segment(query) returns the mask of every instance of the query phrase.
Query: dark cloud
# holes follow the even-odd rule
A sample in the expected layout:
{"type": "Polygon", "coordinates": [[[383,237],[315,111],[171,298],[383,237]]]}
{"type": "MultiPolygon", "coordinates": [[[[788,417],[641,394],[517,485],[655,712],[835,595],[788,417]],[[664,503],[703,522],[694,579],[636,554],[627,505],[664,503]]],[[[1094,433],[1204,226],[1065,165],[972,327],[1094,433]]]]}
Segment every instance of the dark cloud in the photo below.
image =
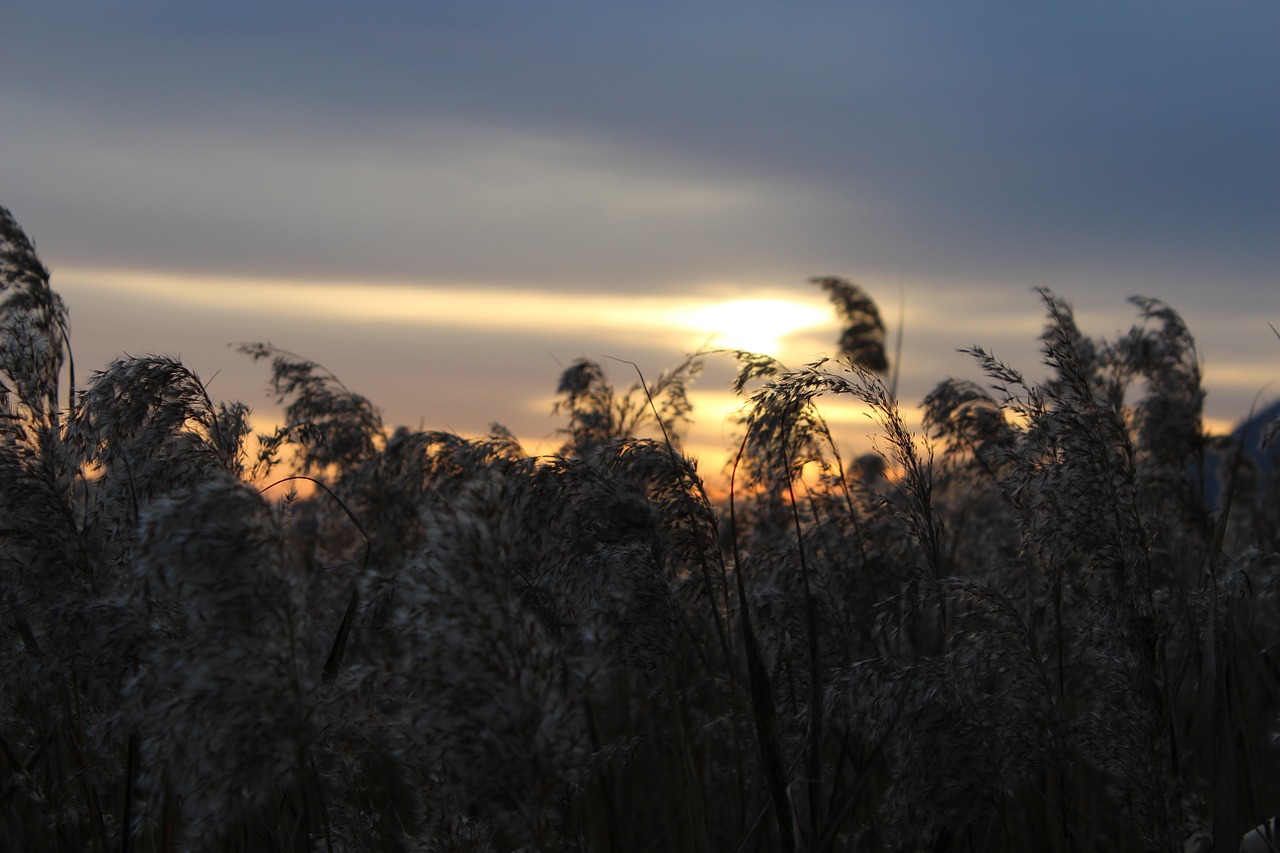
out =
{"type": "MultiPolygon", "coordinates": [[[[1013,277],[1075,269],[1083,256],[1098,266],[1161,256],[1171,269],[1241,265],[1254,273],[1275,268],[1280,172],[1274,157],[1280,134],[1280,55],[1272,47],[1280,12],[1265,4],[1220,9],[1182,3],[1011,7],[1007,4],[819,4],[802,9],[732,4],[381,4],[374,12],[336,4],[125,5],[60,15],[30,3],[17,9],[3,63],[8,99],[63,119],[62,133],[92,135],[54,148],[60,158],[33,170],[46,181],[8,181],[34,200],[70,168],[85,184],[58,194],[65,210],[82,191],[89,200],[75,242],[163,260],[259,270],[416,275],[526,276],[540,283],[612,280],[624,287],[752,268],[789,269],[807,259],[1013,277]],[[553,184],[579,163],[542,163],[546,185],[531,185],[525,198],[480,195],[414,173],[414,166],[480,171],[492,163],[454,163],[457,126],[514,145],[501,156],[526,157],[520,138],[562,139],[589,146],[599,174],[624,174],[663,193],[680,181],[746,188],[758,198],[732,212],[690,208],[649,217],[616,215],[553,184]],[[101,154],[111,144],[143,156],[122,164],[101,154]]],[[[40,127],[10,129],[18,150],[46,137],[40,127]]]]}

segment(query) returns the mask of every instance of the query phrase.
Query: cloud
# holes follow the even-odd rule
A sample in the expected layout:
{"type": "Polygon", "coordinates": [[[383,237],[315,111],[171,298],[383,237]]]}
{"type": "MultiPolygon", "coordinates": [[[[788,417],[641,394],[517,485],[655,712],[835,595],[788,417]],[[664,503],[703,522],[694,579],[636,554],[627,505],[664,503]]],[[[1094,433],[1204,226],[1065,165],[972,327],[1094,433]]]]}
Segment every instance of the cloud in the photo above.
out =
{"type": "Polygon", "coordinates": [[[306,128],[266,124],[223,126],[216,122],[137,128],[64,113],[40,103],[12,99],[7,110],[12,121],[2,135],[6,150],[23,169],[12,206],[33,231],[57,236],[53,260],[79,265],[201,269],[209,272],[374,279],[457,278],[521,280],[531,286],[634,291],[640,284],[661,289],[690,274],[743,264],[765,248],[743,243],[743,236],[769,227],[781,234],[806,211],[822,207],[818,195],[763,177],[743,178],[698,170],[688,163],[625,146],[611,147],[586,139],[427,119],[388,126],[375,132],[314,137],[306,128]]]}
{"type": "Polygon", "coordinates": [[[1264,106],[1280,96],[1280,59],[1270,45],[1277,10],[1095,5],[1013,9],[993,4],[817,5],[802,10],[718,5],[515,4],[466,9],[386,5],[375,15],[322,4],[303,17],[292,7],[173,10],[143,3],[61,19],[20,7],[6,59],[5,150],[15,152],[10,192],[75,228],[76,263],[153,259],[244,273],[334,275],[526,277],[535,287],[666,288],[717,272],[798,277],[819,268],[866,276],[911,266],[919,272],[1012,279],[1139,267],[1169,274],[1240,268],[1255,277],[1275,268],[1280,115],[1264,106]],[[77,184],[60,207],[40,199],[61,177],[77,184]]]}

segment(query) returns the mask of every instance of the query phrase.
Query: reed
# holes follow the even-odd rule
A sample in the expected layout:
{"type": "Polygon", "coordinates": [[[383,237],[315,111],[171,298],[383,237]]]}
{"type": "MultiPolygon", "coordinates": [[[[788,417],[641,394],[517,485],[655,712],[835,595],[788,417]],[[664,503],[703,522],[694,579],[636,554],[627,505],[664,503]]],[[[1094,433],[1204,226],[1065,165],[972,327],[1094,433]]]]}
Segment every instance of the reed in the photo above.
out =
{"type": "Polygon", "coordinates": [[[67,309],[21,227],[0,207],[0,848],[39,851],[300,850],[617,851],[1233,849],[1280,804],[1274,733],[1280,722],[1280,566],[1275,449],[1204,432],[1199,360],[1189,328],[1168,305],[1137,298],[1135,327],[1111,341],[1085,336],[1064,299],[1043,290],[1045,377],[1035,381],[978,346],[967,350],[986,380],[946,379],[924,400],[924,432],[912,432],[885,384],[884,328],[870,295],[845,279],[817,278],[845,323],[840,360],[790,368],[760,354],[697,354],[656,380],[616,386],[602,363],[575,361],[556,386],[565,442],[553,457],[532,458],[501,425],[483,437],[386,428],[376,407],[314,361],[262,343],[242,350],[265,364],[286,423],[253,441],[246,404],[215,400],[194,370],[165,356],[124,357],[75,383],[67,309]],[[707,358],[737,357],[744,408],[727,499],[714,501],[681,443],[690,412],[688,389],[707,358]],[[822,411],[831,394],[859,399],[879,422],[878,453],[845,461],[822,411]],[[302,476],[317,486],[305,500],[288,488],[302,476]]]}

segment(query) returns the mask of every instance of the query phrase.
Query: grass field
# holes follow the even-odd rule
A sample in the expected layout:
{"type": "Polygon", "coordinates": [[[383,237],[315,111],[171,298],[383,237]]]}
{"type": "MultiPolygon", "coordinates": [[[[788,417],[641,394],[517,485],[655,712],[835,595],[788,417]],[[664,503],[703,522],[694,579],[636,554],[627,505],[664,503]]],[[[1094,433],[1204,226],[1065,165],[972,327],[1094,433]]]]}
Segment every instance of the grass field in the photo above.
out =
{"type": "Polygon", "coordinates": [[[840,279],[820,279],[845,326],[841,360],[792,368],[750,353],[695,357],[664,375],[619,387],[591,360],[571,364],[557,386],[564,444],[555,457],[531,458],[502,427],[485,437],[385,428],[375,406],[310,359],[260,344],[244,351],[265,364],[287,421],[275,434],[251,437],[246,405],[215,400],[190,366],[159,356],[124,357],[77,382],[65,307],[20,226],[0,207],[0,848],[33,851],[303,850],[616,851],[1058,850],[1236,851],[1245,832],[1280,811],[1280,527],[1280,486],[1273,448],[1245,452],[1250,436],[1205,434],[1200,367],[1190,330],[1169,306],[1137,298],[1134,329],[1110,342],[1085,335],[1064,299],[1044,291],[1043,381],[974,348],[989,385],[946,379],[924,400],[926,436],[910,433],[896,408],[881,316],[861,288],[840,279]],[[724,499],[712,500],[679,442],[690,410],[686,389],[706,357],[737,357],[744,411],[724,499]],[[879,454],[842,460],[822,417],[823,400],[846,395],[871,408],[880,423],[879,454]]]}

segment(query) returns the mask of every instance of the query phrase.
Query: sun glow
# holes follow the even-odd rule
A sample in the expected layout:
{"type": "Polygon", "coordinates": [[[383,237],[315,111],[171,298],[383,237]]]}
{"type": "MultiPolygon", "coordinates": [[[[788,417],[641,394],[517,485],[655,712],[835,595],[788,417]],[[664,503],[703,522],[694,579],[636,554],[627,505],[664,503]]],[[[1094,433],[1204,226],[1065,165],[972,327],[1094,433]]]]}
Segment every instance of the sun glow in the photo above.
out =
{"type": "Polygon", "coordinates": [[[504,330],[554,329],[558,332],[605,332],[616,337],[626,335],[687,350],[701,346],[757,352],[780,357],[783,340],[792,334],[815,326],[836,324],[830,308],[819,300],[806,301],[766,296],[715,301],[696,296],[560,293],[468,285],[426,285],[298,281],[189,274],[177,275],[138,271],[85,270],[60,269],[63,287],[90,286],[128,293],[152,301],[223,310],[250,305],[254,313],[357,322],[504,330]]]}
{"type": "Polygon", "coordinates": [[[778,299],[759,298],[755,299],[741,299],[710,304],[687,311],[680,316],[679,321],[684,326],[712,336],[710,342],[711,346],[750,351],[777,356],[781,352],[782,339],[795,332],[824,323],[831,324],[831,311],[826,308],[802,302],[778,299]]]}

